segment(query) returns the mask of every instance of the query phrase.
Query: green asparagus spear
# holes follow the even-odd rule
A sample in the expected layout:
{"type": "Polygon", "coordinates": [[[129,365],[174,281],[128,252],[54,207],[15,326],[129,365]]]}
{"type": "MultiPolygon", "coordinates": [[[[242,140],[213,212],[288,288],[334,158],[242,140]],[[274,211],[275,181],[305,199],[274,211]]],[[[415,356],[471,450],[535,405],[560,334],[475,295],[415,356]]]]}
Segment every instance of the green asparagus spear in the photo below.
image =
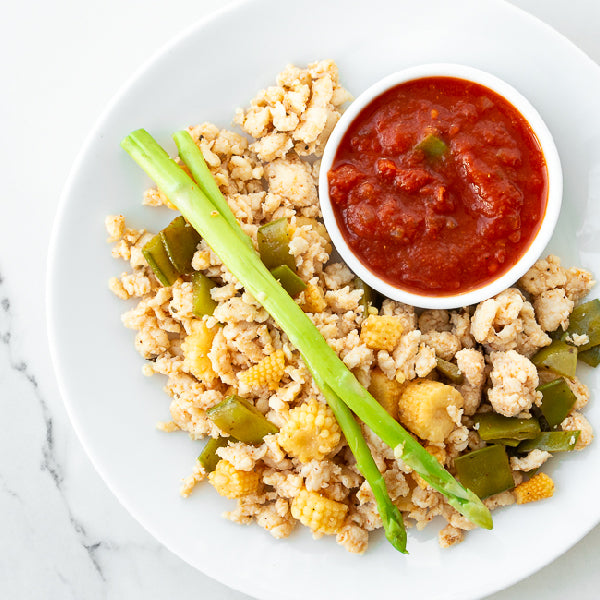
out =
{"type": "MultiPolygon", "coordinates": [[[[201,190],[171,159],[147,132],[139,130],[124,138],[122,145],[197,230],[229,269],[245,287],[267,310],[286,333],[291,342],[300,352],[316,383],[322,390],[328,387],[377,435],[394,450],[395,455],[416,471],[426,482],[446,496],[448,503],[477,525],[490,529],[492,525],[491,514],[475,494],[460,484],[364,389],[317,330],[308,317],[275,280],[254,252],[249,252],[247,246],[212,202],[201,190]]],[[[176,139],[189,134],[182,132],[175,135],[176,139]]]]}

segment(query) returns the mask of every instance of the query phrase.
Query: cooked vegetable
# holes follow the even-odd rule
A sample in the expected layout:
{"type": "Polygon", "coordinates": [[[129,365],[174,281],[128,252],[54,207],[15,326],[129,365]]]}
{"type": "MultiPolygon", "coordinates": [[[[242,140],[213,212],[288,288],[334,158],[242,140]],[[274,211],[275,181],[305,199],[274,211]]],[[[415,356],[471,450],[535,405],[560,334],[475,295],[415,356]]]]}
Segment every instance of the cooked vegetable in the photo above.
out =
{"type": "Polygon", "coordinates": [[[259,227],[257,234],[258,247],[261,259],[268,269],[273,269],[282,265],[286,265],[290,270],[295,271],[296,267],[294,258],[289,251],[289,224],[287,218],[281,218],[259,227]]]}
{"type": "Polygon", "coordinates": [[[303,463],[309,462],[314,459],[321,460],[331,452],[337,446],[341,439],[340,428],[330,407],[314,399],[289,411],[288,419],[278,434],[278,443],[288,454],[297,458],[303,463]]]}
{"type": "Polygon", "coordinates": [[[142,252],[148,264],[152,269],[159,282],[164,286],[170,286],[178,279],[179,274],[171,262],[168,255],[162,239],[159,233],[144,245],[142,252]]]}
{"type": "Polygon", "coordinates": [[[427,157],[433,159],[439,158],[446,154],[449,148],[441,138],[433,134],[428,134],[417,146],[418,149],[422,150],[427,157]]]}
{"type": "MultiPolygon", "coordinates": [[[[417,471],[432,487],[445,495],[449,503],[474,523],[485,528],[492,528],[491,514],[476,496],[457,482],[408,432],[404,430],[362,386],[330,347],[307,316],[274,279],[254,251],[250,251],[226,217],[228,207],[218,209],[201,190],[175,163],[147,132],[139,130],[124,138],[121,145],[151,177],[201,235],[248,292],[261,303],[287,335],[290,341],[300,352],[317,385],[322,391],[335,414],[351,448],[366,445],[358,429],[346,430],[355,421],[343,405],[342,401],[409,466],[417,471]]],[[[174,137],[184,161],[194,160],[186,151],[183,141],[194,144],[187,132],[178,132],[174,137]]],[[[404,530],[397,519],[389,523],[400,535],[404,530]]],[[[370,475],[363,471],[356,453],[358,467],[369,482],[370,475]]],[[[379,510],[385,525],[389,515],[379,510]]]]}
{"type": "Polygon", "coordinates": [[[463,397],[454,387],[434,381],[423,379],[418,379],[410,382],[406,385],[400,397],[398,405],[398,418],[409,430],[421,438],[436,443],[442,443],[446,438],[457,426],[448,412],[449,406],[458,409],[463,407],[463,397]]]}
{"type": "Polygon", "coordinates": [[[219,494],[228,498],[239,498],[249,494],[259,492],[261,485],[261,476],[259,472],[255,471],[244,471],[236,469],[232,464],[222,458],[216,465],[215,470],[209,473],[208,478],[219,494]]]}
{"type": "Polygon", "coordinates": [[[202,452],[198,458],[198,460],[202,465],[206,473],[210,473],[214,471],[220,459],[216,453],[217,449],[228,445],[229,440],[233,440],[233,438],[217,437],[219,438],[210,438],[206,444],[202,452]]]}
{"type": "Polygon", "coordinates": [[[462,384],[464,381],[464,376],[457,365],[453,363],[440,358],[436,358],[436,367],[439,373],[443,375],[453,383],[458,384],[462,384]]]}
{"type": "MultiPolygon", "coordinates": [[[[205,162],[202,152],[187,131],[180,131],[173,135],[179,152],[179,156],[191,173],[194,180],[200,188],[203,194],[209,199],[213,209],[225,220],[236,237],[253,252],[254,247],[250,238],[245,234],[230,208],[205,162]]],[[[146,139],[151,138],[145,131],[146,139]]],[[[142,129],[135,133],[143,133],[142,129]]],[[[186,176],[186,183],[190,181],[186,176]]]]}
{"type": "Polygon", "coordinates": [[[514,491],[517,499],[517,504],[523,504],[540,500],[551,497],[554,491],[554,482],[549,476],[543,473],[538,473],[528,480],[516,486],[514,491]]]}
{"type": "Polygon", "coordinates": [[[600,300],[595,299],[579,305],[574,309],[569,317],[569,326],[566,333],[571,336],[575,334],[588,336],[589,342],[577,348],[580,353],[594,347],[600,345],[600,300]]]}
{"type": "Polygon", "coordinates": [[[323,292],[320,287],[309,283],[304,290],[304,300],[301,306],[304,311],[310,313],[319,313],[324,311],[327,305],[326,301],[325,301],[323,292]]]}
{"type": "Polygon", "coordinates": [[[307,286],[287,265],[281,265],[271,270],[271,273],[275,279],[277,279],[281,285],[293,299],[300,294],[307,286]]]}
{"type": "Polygon", "coordinates": [[[399,383],[396,379],[390,380],[381,370],[377,369],[371,373],[371,381],[368,390],[372,395],[386,410],[392,417],[396,419],[398,415],[398,404],[404,385],[399,383]]]}
{"type": "Polygon", "coordinates": [[[227,398],[215,406],[207,410],[207,415],[215,424],[218,428],[242,442],[249,444],[261,444],[265,435],[277,433],[279,428],[266,419],[262,413],[246,400],[234,395],[227,398]]]}
{"type": "Polygon", "coordinates": [[[600,345],[578,353],[578,360],[580,360],[592,367],[595,368],[600,364],[600,345]]]}
{"type": "Polygon", "coordinates": [[[196,230],[187,223],[183,217],[177,217],[165,228],[159,233],[170,261],[179,274],[187,274],[192,272],[192,258],[201,239],[196,230]]]}
{"type": "Polygon", "coordinates": [[[497,441],[502,439],[519,440],[531,439],[537,437],[541,431],[539,422],[534,418],[526,419],[522,419],[514,417],[508,417],[492,412],[481,414],[476,416],[475,420],[479,425],[478,432],[482,440],[487,441],[497,441]]]}
{"type": "Polygon", "coordinates": [[[561,340],[554,340],[550,345],[538,351],[531,359],[534,365],[541,369],[546,369],[559,375],[571,378],[575,376],[577,363],[577,349],[561,340]]]}
{"type": "Polygon", "coordinates": [[[363,307],[363,313],[365,316],[369,314],[369,308],[373,303],[373,291],[371,287],[358,277],[355,277],[354,282],[355,289],[359,289],[363,290],[363,294],[359,304],[363,307]]]}
{"type": "Polygon", "coordinates": [[[488,442],[492,444],[497,444],[505,446],[513,447],[517,447],[521,442],[521,441],[517,439],[505,438],[499,438],[491,440],[488,442]]]}
{"type": "Polygon", "coordinates": [[[573,450],[581,431],[555,431],[542,433],[537,437],[530,440],[526,440],[520,443],[517,449],[519,453],[525,453],[535,449],[551,452],[556,452],[569,451],[573,450]]]}
{"type": "Polygon", "coordinates": [[[557,426],[566,418],[576,402],[576,398],[566,382],[563,378],[559,378],[545,384],[541,385],[537,388],[542,394],[542,402],[540,408],[541,413],[546,420],[550,428],[557,426]]]}
{"type": "Polygon", "coordinates": [[[507,454],[502,445],[494,444],[456,458],[455,465],[457,476],[461,483],[477,494],[481,499],[505,491],[514,487],[514,482],[507,454]]]}
{"type": "Polygon", "coordinates": [[[192,308],[194,315],[200,317],[204,315],[212,315],[217,305],[217,302],[211,298],[210,290],[216,287],[216,283],[202,273],[196,271],[192,276],[192,308]]]}
{"type": "Polygon", "coordinates": [[[209,384],[217,378],[211,362],[208,356],[212,343],[217,331],[217,327],[209,328],[204,321],[198,320],[194,320],[191,324],[191,332],[184,340],[181,345],[185,363],[189,372],[201,381],[209,384]]]}
{"type": "Polygon", "coordinates": [[[362,324],[361,329],[360,337],[367,347],[376,350],[385,350],[391,352],[397,345],[402,335],[403,329],[401,318],[397,316],[380,315],[369,315],[362,324]]]}
{"type": "Polygon", "coordinates": [[[270,355],[265,357],[258,363],[238,375],[239,381],[249,387],[254,387],[263,385],[267,385],[272,390],[276,390],[285,370],[285,354],[283,349],[278,349],[270,355]]]}
{"type": "Polygon", "coordinates": [[[291,515],[316,533],[328,535],[334,534],[341,528],[347,513],[348,509],[347,505],[330,499],[320,494],[303,489],[293,500],[291,506],[291,515]]]}

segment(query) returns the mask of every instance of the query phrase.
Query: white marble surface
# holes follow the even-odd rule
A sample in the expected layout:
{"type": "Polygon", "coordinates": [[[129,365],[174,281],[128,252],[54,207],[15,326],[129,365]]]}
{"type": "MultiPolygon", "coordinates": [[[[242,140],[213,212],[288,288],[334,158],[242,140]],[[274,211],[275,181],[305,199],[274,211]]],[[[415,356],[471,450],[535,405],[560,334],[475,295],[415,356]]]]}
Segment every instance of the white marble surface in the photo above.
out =
{"type": "MultiPolygon", "coordinates": [[[[231,600],[249,598],[202,575],[160,546],[122,508],[93,469],[71,427],[56,386],[46,342],[44,292],[46,252],[60,190],[78,150],[92,124],[116,90],[146,58],[189,23],[226,4],[231,0],[8,0],[3,3],[0,24],[0,120],[3,136],[0,151],[3,218],[0,222],[0,393],[2,433],[0,437],[0,599],[159,599],[178,596],[231,600]]],[[[512,600],[524,597],[557,600],[576,593],[579,600],[598,599],[600,582],[600,528],[595,529],[569,552],[538,573],[508,589],[490,596],[487,600],[512,600]]],[[[593,0],[513,0],[515,4],[539,16],[575,42],[600,63],[600,2],[593,0]]]]}

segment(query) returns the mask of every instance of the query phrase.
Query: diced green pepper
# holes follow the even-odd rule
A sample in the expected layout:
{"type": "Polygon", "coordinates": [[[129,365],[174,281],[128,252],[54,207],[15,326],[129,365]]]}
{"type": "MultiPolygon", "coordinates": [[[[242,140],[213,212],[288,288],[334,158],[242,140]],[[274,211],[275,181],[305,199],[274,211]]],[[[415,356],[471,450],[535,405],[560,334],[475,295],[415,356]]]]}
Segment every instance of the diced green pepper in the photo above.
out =
{"type": "Polygon", "coordinates": [[[460,482],[475,493],[481,498],[485,498],[489,496],[503,492],[514,487],[514,482],[507,455],[503,446],[495,444],[455,458],[455,465],[457,476],[460,482]]]}
{"type": "Polygon", "coordinates": [[[541,431],[539,423],[536,418],[522,419],[514,417],[508,417],[495,413],[490,412],[475,416],[475,420],[479,425],[477,430],[482,440],[487,441],[492,441],[506,439],[521,440],[534,438],[538,436],[541,431]]]}
{"type": "Polygon", "coordinates": [[[308,286],[286,265],[281,265],[271,270],[271,273],[288,293],[291,297],[295,297],[303,291],[308,286]]]}
{"type": "Polygon", "coordinates": [[[545,432],[533,439],[524,441],[520,443],[517,449],[519,453],[525,453],[535,449],[551,452],[572,451],[574,448],[580,433],[577,429],[576,431],[561,431],[545,432]]]}
{"type": "Polygon", "coordinates": [[[198,460],[202,465],[207,474],[215,470],[216,466],[220,459],[220,458],[216,453],[217,449],[221,447],[227,446],[229,440],[236,441],[231,438],[220,437],[218,438],[210,438],[199,457],[198,460]]]}
{"type": "Polygon", "coordinates": [[[159,233],[144,245],[142,252],[148,264],[152,269],[156,277],[163,286],[171,286],[177,279],[180,275],[171,262],[159,233]]]}
{"type": "Polygon", "coordinates": [[[363,294],[359,303],[359,305],[363,306],[363,315],[368,315],[369,308],[373,303],[373,292],[372,288],[361,279],[359,277],[355,277],[354,282],[355,289],[359,289],[363,290],[363,294]]]}
{"type": "Polygon", "coordinates": [[[579,359],[595,369],[600,363],[600,345],[594,347],[584,351],[578,353],[578,361],[579,359]]]}
{"type": "Polygon", "coordinates": [[[289,251],[289,241],[288,218],[281,218],[259,227],[257,234],[258,247],[261,260],[268,269],[272,269],[282,265],[286,265],[294,272],[296,267],[294,258],[289,251]]]}
{"type": "Polygon", "coordinates": [[[160,233],[160,235],[171,263],[180,274],[186,274],[192,272],[192,258],[201,239],[200,235],[196,232],[194,228],[187,223],[183,216],[176,218],[165,228],[160,233]]]}
{"type": "Polygon", "coordinates": [[[278,428],[264,417],[262,413],[246,400],[235,396],[230,396],[207,411],[207,415],[215,424],[220,429],[242,442],[249,444],[258,444],[262,443],[264,436],[279,432],[278,428]]]}
{"type": "Polygon", "coordinates": [[[575,308],[569,317],[569,326],[567,330],[568,335],[578,334],[579,335],[586,335],[590,338],[588,343],[577,348],[578,352],[582,352],[600,344],[600,300],[597,299],[581,304],[575,308]]]}
{"type": "Polygon", "coordinates": [[[563,341],[559,340],[555,340],[548,346],[538,351],[531,359],[534,365],[540,369],[545,369],[553,372],[559,375],[571,378],[575,376],[577,363],[577,349],[563,341]]]}
{"type": "Polygon", "coordinates": [[[464,376],[456,364],[453,363],[440,358],[436,358],[436,367],[439,373],[443,375],[447,378],[453,383],[458,384],[462,384],[464,381],[464,376]]]}
{"type": "Polygon", "coordinates": [[[541,392],[543,397],[540,410],[550,427],[553,428],[560,424],[566,417],[575,403],[576,398],[563,377],[539,386],[537,390],[541,392]]]}
{"type": "Polygon", "coordinates": [[[439,137],[433,134],[428,134],[417,146],[418,149],[422,150],[427,157],[434,159],[442,157],[448,151],[448,147],[444,141],[439,137]]]}
{"type": "Polygon", "coordinates": [[[212,315],[218,303],[211,298],[210,290],[216,287],[216,283],[202,273],[196,271],[192,276],[192,308],[194,315],[200,317],[204,315],[212,315]]]}
{"type": "Polygon", "coordinates": [[[503,438],[497,438],[499,439],[494,439],[489,441],[489,443],[496,444],[504,445],[505,446],[514,447],[518,446],[521,442],[522,441],[517,439],[503,438]]]}

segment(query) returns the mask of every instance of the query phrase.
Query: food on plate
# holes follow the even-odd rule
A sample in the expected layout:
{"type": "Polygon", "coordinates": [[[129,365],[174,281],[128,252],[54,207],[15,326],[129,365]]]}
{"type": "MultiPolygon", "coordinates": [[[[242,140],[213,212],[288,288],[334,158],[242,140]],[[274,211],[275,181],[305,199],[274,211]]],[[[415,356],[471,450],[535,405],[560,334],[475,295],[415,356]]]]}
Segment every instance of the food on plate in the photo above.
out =
{"type": "MultiPolygon", "coordinates": [[[[342,263],[330,260],[331,243],[321,223],[316,184],[318,157],[348,95],[340,86],[334,62],[322,61],[303,69],[288,67],[278,78],[278,85],[259,93],[248,110],[238,112],[236,120],[256,141],[206,123],[174,135],[181,158],[173,162],[148,134],[140,130],[127,138],[123,145],[157,182],[158,188],[145,192],[144,204],[180,209],[186,224],[166,227],[185,233],[189,222],[201,235],[190,264],[178,254],[177,279],[165,285],[144,254],[146,246],[159,253],[153,234],[127,227],[122,215],[106,218],[114,256],[129,261],[133,271],[111,279],[110,288],[121,298],[139,301],[122,317],[125,325],[137,331],[135,346],[146,360],[145,375],[165,374],[172,419],[159,425],[165,431],[186,431],[194,439],[210,438],[181,490],[185,496],[205,478],[223,495],[237,500],[237,508],[225,515],[238,523],[256,522],[278,538],[287,537],[299,522],[310,528],[315,536],[332,535],[351,552],[365,552],[370,531],[382,528],[396,549],[405,551],[404,523],[422,528],[439,514],[449,523],[439,534],[442,547],[462,541],[465,530],[490,525],[488,510],[516,502],[518,486],[550,457],[550,451],[578,450],[592,442],[592,428],[581,412],[590,397],[587,388],[576,376],[565,378],[545,365],[538,370],[531,360],[555,339],[587,352],[594,321],[568,334],[569,316],[594,283],[588,271],[563,268],[554,255],[537,262],[517,286],[477,305],[457,310],[420,310],[385,298],[381,301],[342,263]],[[269,272],[284,266],[306,286],[291,297],[269,272]],[[576,399],[570,406],[565,391],[542,394],[538,385],[562,380],[576,399]],[[487,442],[479,432],[487,414],[501,418],[488,424],[487,442]],[[552,429],[542,411],[547,414],[568,416],[552,429]],[[500,476],[489,479],[484,473],[501,464],[500,476]]],[[[546,480],[534,480],[528,498],[539,499],[549,494],[546,480]]],[[[158,234],[165,248],[171,236],[158,234]]]]}
{"type": "Polygon", "coordinates": [[[331,204],[340,232],[353,253],[367,269],[393,287],[428,296],[449,296],[480,288],[503,275],[525,254],[540,228],[548,198],[548,175],[546,162],[538,138],[527,121],[515,107],[496,92],[477,83],[453,77],[428,76],[398,84],[373,99],[352,120],[337,146],[335,157],[327,174],[331,204]]]}

